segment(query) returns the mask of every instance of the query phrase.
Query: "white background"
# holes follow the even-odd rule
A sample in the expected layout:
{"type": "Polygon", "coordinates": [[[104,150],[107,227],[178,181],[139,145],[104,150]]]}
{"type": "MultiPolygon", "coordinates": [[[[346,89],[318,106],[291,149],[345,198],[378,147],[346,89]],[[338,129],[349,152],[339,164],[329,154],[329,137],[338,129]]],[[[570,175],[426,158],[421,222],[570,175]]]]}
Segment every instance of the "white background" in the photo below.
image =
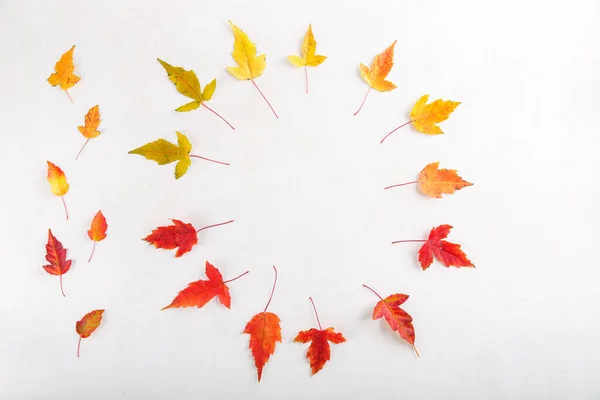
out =
{"type": "Polygon", "coordinates": [[[599,1],[330,1],[119,1],[89,2],[55,1],[3,1],[0,5],[0,132],[2,136],[0,219],[0,398],[7,399],[289,399],[590,399],[599,397],[600,339],[600,274],[597,263],[598,142],[599,1]],[[258,384],[243,328],[248,320],[263,309],[273,282],[272,264],[279,268],[280,278],[270,310],[282,319],[283,337],[258,384]],[[204,307],[161,311],[187,283],[204,277],[204,260],[211,260],[228,279],[249,269],[251,274],[231,284],[231,311],[213,301],[204,307]],[[437,262],[424,273],[415,261],[419,244],[389,245],[392,240],[425,238],[431,227],[444,223],[454,225],[449,240],[460,242],[477,269],[446,269],[437,262]],[[187,134],[196,154],[231,162],[230,168],[194,159],[188,173],[177,182],[173,177],[174,165],[162,166],[126,152],[159,137],[175,141],[175,129],[187,134]],[[239,25],[267,56],[267,69],[257,82],[281,117],[277,121],[250,82],[237,81],[226,73],[234,43],[227,19],[239,25]],[[188,101],[171,84],[156,57],[195,71],[203,85],[217,77],[217,91],[209,104],[238,128],[234,131],[205,109],[179,114],[173,110],[188,101]],[[463,102],[442,128],[447,134],[431,138],[406,126],[380,146],[380,137],[406,120],[412,104],[424,94],[463,102]],[[174,251],[157,250],[140,240],[170,218],[181,219],[198,227],[235,218],[236,223],[200,233],[200,244],[182,258],[174,259],[174,251]],[[385,296],[399,292],[411,295],[403,308],[413,316],[420,358],[382,322],[369,319],[377,298],[361,286],[365,282],[385,296]],[[314,296],[324,326],[333,326],[349,340],[332,348],[332,360],[313,378],[305,355],[308,346],[292,342],[297,331],[316,326],[308,296],[314,296]],[[425,197],[413,186],[384,191],[386,185],[412,180],[432,160],[454,169],[475,185],[439,200],[425,197]],[[389,77],[399,88],[391,93],[372,92],[359,116],[352,117],[367,89],[357,70],[397,39],[395,65],[389,77]],[[58,279],[42,270],[48,227],[64,243],[75,263],[64,277],[66,299],[60,295],[58,279]],[[310,69],[310,93],[305,95],[303,70],[289,65],[285,56],[298,53],[308,23],[312,22],[319,53],[329,57],[321,67],[310,69]],[[75,103],[46,82],[60,56],[74,44],[79,84],[69,91],[75,103]],[[60,199],[51,194],[46,179],[46,159],[64,169],[72,188],[65,197],[72,218],[65,220],[60,199]],[[107,309],[101,327],[83,344],[77,360],[75,322],[95,307],[107,309]],[[77,162],[74,158],[85,139],[76,131],[89,107],[100,104],[102,135],[90,142],[77,162]],[[86,263],[92,244],[85,231],[100,207],[109,221],[108,239],[98,244],[92,263],[86,263]]]}

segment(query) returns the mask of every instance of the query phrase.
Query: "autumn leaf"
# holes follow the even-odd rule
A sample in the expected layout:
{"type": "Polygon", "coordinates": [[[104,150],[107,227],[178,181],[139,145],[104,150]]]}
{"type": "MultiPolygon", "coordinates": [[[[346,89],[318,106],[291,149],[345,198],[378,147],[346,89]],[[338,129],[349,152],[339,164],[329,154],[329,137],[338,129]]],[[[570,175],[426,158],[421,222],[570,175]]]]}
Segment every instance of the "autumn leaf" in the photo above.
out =
{"type": "Polygon", "coordinates": [[[306,84],[306,93],[308,93],[308,80],[307,67],[310,66],[315,67],[319,65],[325,61],[327,57],[322,55],[315,55],[316,49],[316,42],[313,35],[311,23],[309,26],[303,41],[302,48],[302,57],[297,56],[293,55],[288,56],[288,60],[294,65],[300,67],[304,67],[306,84]]]}
{"type": "Polygon", "coordinates": [[[256,45],[251,41],[245,33],[230,21],[229,21],[234,37],[234,48],[232,54],[233,59],[237,63],[238,67],[227,67],[227,71],[234,77],[239,80],[251,80],[253,84],[271,109],[276,118],[279,117],[254,80],[256,78],[261,76],[266,66],[266,54],[256,56],[256,45]]]}
{"type": "Polygon", "coordinates": [[[395,89],[396,87],[392,82],[385,80],[393,66],[394,47],[397,41],[394,41],[389,47],[375,57],[372,62],[370,68],[361,63],[359,67],[360,74],[364,81],[369,85],[369,89],[366,94],[358,110],[353,115],[357,115],[362,108],[371,89],[374,89],[381,92],[386,92],[395,89]]]}
{"type": "Polygon", "coordinates": [[[178,161],[175,168],[175,178],[178,179],[185,174],[191,163],[191,157],[197,158],[224,165],[230,165],[230,164],[196,155],[189,154],[192,148],[191,144],[186,136],[179,132],[176,132],[178,140],[177,145],[163,139],[159,139],[144,145],[128,152],[128,154],[136,154],[141,155],[150,160],[155,161],[160,165],[163,165],[178,161]]]}
{"type": "Polygon", "coordinates": [[[222,305],[229,309],[231,302],[231,298],[228,287],[226,283],[232,282],[250,272],[248,271],[230,280],[224,281],[219,270],[206,260],[205,271],[208,280],[200,280],[190,283],[187,288],[181,290],[172,302],[167,306],[161,309],[163,310],[171,308],[196,307],[201,308],[216,296],[222,305]]]}
{"type": "Polygon", "coordinates": [[[104,310],[105,309],[97,309],[99,310],[94,310],[86,314],[81,320],[76,323],[76,331],[80,337],[78,342],[77,353],[78,358],[80,354],[81,339],[89,337],[93,332],[97,329],[101,322],[104,310]]]}
{"type": "Polygon", "coordinates": [[[433,135],[443,134],[442,130],[435,124],[445,121],[460,103],[461,102],[445,101],[440,98],[429,104],[426,104],[428,100],[429,95],[423,95],[415,104],[412,109],[410,116],[410,120],[394,129],[385,136],[379,143],[383,143],[387,137],[399,129],[411,123],[412,123],[416,130],[426,134],[433,135]]]}
{"type": "Polygon", "coordinates": [[[450,194],[465,187],[473,185],[472,183],[465,181],[458,175],[456,170],[446,169],[438,169],[439,162],[434,162],[429,164],[420,172],[418,180],[415,181],[392,185],[384,188],[384,189],[388,189],[417,183],[422,193],[430,197],[441,198],[443,194],[450,194]]]}
{"type": "Polygon", "coordinates": [[[446,267],[454,266],[457,267],[475,267],[472,263],[461,249],[461,245],[444,240],[448,235],[452,226],[445,224],[432,229],[427,240],[403,240],[391,242],[393,244],[397,243],[416,242],[424,242],[418,253],[418,258],[423,270],[425,270],[432,264],[434,256],[439,261],[446,267]]]}
{"type": "Polygon", "coordinates": [[[102,241],[106,237],[107,223],[105,218],[100,209],[94,217],[92,221],[90,229],[87,232],[90,239],[94,242],[92,252],[89,258],[88,262],[90,262],[92,258],[96,246],[96,242],[102,241]]]}
{"type": "Polygon", "coordinates": [[[85,117],[85,122],[84,126],[78,126],[78,129],[83,136],[87,139],[77,155],[76,161],[90,139],[95,138],[101,134],[101,132],[97,130],[100,123],[99,105],[97,105],[89,109],[89,110],[85,117]]]}
{"type": "Polygon", "coordinates": [[[173,66],[162,60],[157,58],[159,62],[167,72],[169,78],[179,92],[193,101],[179,107],[174,111],[183,112],[187,112],[202,106],[213,113],[220,118],[233,129],[235,129],[231,124],[215,111],[208,107],[205,103],[211,99],[216,88],[216,79],[213,79],[202,91],[200,83],[194,71],[192,70],[186,70],[182,67],[173,66]]]}
{"type": "Polygon", "coordinates": [[[415,331],[412,322],[412,317],[405,311],[399,307],[401,305],[410,297],[405,294],[392,294],[384,299],[376,292],[368,286],[363,284],[364,287],[372,291],[380,300],[374,308],[372,319],[375,320],[379,319],[383,317],[386,321],[392,330],[398,332],[402,339],[403,339],[411,345],[417,356],[419,356],[419,352],[415,346],[415,331]]]}
{"type": "Polygon", "coordinates": [[[72,73],[74,72],[73,55],[75,44],[73,47],[62,55],[60,59],[55,66],[55,73],[52,73],[47,80],[52,86],[60,85],[60,88],[65,91],[72,103],[73,101],[68,92],[69,89],[79,82],[80,77],[72,73]]]}
{"type": "Polygon", "coordinates": [[[330,360],[330,348],[329,341],[335,344],[344,343],[346,340],[341,333],[336,333],[334,328],[330,327],[323,329],[320,323],[317,311],[312,298],[309,298],[312,304],[319,328],[319,329],[312,328],[305,331],[300,331],[294,340],[295,342],[306,343],[311,342],[306,357],[309,360],[313,376],[322,369],[326,362],[330,360]]]}
{"type": "Polygon", "coordinates": [[[197,244],[198,240],[197,234],[201,231],[210,228],[227,224],[234,222],[234,220],[207,226],[197,230],[189,223],[185,223],[179,220],[172,219],[173,225],[165,226],[160,226],[153,230],[152,233],[143,239],[157,248],[164,249],[173,249],[178,248],[175,257],[179,257],[190,251],[195,244],[197,244]]]}
{"type": "Polygon", "coordinates": [[[48,168],[47,175],[47,179],[50,185],[51,192],[55,195],[61,197],[65,211],[67,221],[69,218],[65,200],[64,199],[64,195],[69,191],[69,185],[66,179],[64,172],[57,166],[51,162],[47,161],[48,168]]]}
{"type": "Polygon", "coordinates": [[[63,246],[61,242],[54,237],[50,229],[48,231],[48,242],[46,245],[46,259],[49,264],[42,267],[48,273],[52,275],[59,276],[60,287],[63,297],[65,297],[62,282],[62,275],[69,271],[73,260],[66,259],[67,250],[63,246]]]}
{"type": "Polygon", "coordinates": [[[272,299],[277,280],[277,269],[273,267],[275,271],[275,278],[272,290],[264,311],[257,314],[248,322],[243,333],[250,335],[249,347],[254,358],[257,371],[258,381],[260,382],[262,375],[263,368],[275,350],[276,342],[282,342],[281,330],[279,317],[276,314],[266,311],[272,299]]]}

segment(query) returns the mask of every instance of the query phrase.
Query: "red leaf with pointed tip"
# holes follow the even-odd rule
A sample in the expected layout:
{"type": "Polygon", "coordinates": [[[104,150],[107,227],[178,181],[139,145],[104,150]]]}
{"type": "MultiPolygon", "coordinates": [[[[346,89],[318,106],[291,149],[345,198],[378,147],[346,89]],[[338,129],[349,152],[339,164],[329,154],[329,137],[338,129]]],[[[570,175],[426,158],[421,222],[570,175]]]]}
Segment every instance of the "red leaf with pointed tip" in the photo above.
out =
{"type": "Polygon", "coordinates": [[[418,353],[414,344],[415,340],[415,334],[414,327],[412,323],[412,317],[405,311],[399,307],[402,304],[410,297],[405,294],[393,294],[379,301],[374,308],[372,319],[376,320],[384,317],[391,329],[398,332],[403,339],[412,345],[417,355],[418,353]]]}
{"type": "Polygon", "coordinates": [[[300,331],[294,340],[295,342],[306,343],[311,342],[306,355],[307,359],[309,359],[313,376],[322,369],[326,362],[330,360],[330,348],[329,341],[335,344],[344,343],[346,340],[341,333],[336,333],[333,327],[330,327],[323,330],[321,330],[314,328],[304,331],[300,331]]]}
{"type": "Polygon", "coordinates": [[[63,296],[65,296],[62,286],[62,275],[69,271],[72,261],[72,260],[66,258],[67,250],[63,247],[62,243],[53,236],[50,228],[48,231],[48,242],[46,245],[46,255],[45,257],[49,264],[43,266],[43,269],[50,274],[59,276],[60,280],[60,285],[63,296]]]}
{"type": "Polygon", "coordinates": [[[237,277],[224,282],[221,274],[219,270],[206,260],[205,271],[208,280],[200,280],[190,283],[187,288],[180,291],[171,304],[163,308],[163,310],[170,308],[195,307],[201,308],[213,298],[218,297],[221,304],[230,309],[231,299],[229,289],[225,284],[239,278],[247,273],[247,272],[237,277]]]}
{"type": "Polygon", "coordinates": [[[192,248],[198,241],[196,230],[191,224],[180,221],[181,220],[172,219],[173,225],[156,227],[152,232],[152,233],[143,239],[158,248],[171,250],[172,249],[178,248],[175,257],[179,257],[191,250],[192,248]]]}
{"type": "Polygon", "coordinates": [[[77,353],[77,357],[79,357],[79,352],[82,338],[87,338],[97,329],[101,322],[104,309],[98,309],[90,312],[85,315],[81,320],[76,323],[76,331],[80,336],[78,344],[77,353]]]}
{"type": "Polygon", "coordinates": [[[257,370],[258,380],[260,383],[263,369],[268,360],[275,350],[276,342],[282,342],[281,330],[279,317],[275,314],[270,312],[262,312],[255,315],[247,324],[243,333],[250,334],[249,348],[250,348],[254,359],[257,370]]]}
{"type": "Polygon", "coordinates": [[[439,261],[446,267],[454,266],[457,267],[475,267],[472,263],[461,249],[459,244],[452,243],[442,239],[447,237],[452,226],[445,224],[432,229],[426,242],[419,250],[418,254],[420,263],[423,270],[425,270],[432,264],[434,256],[439,261]]]}

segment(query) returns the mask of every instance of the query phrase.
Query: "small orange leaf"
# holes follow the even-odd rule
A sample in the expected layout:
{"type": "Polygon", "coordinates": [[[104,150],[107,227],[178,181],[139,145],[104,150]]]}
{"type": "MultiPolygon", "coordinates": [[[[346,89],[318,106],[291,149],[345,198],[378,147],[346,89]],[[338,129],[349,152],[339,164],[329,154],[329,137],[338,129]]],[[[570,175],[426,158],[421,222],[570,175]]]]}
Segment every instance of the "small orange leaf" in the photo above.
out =
{"type": "Polygon", "coordinates": [[[410,115],[411,120],[415,129],[423,133],[432,135],[443,134],[443,131],[435,124],[445,121],[460,103],[461,102],[447,101],[438,99],[427,105],[429,95],[423,95],[415,104],[410,115]]]}
{"type": "Polygon", "coordinates": [[[102,315],[105,310],[103,309],[97,309],[99,310],[94,310],[86,314],[81,320],[76,323],[76,331],[80,336],[78,344],[77,353],[77,357],[79,357],[81,339],[89,337],[98,327],[100,324],[102,319],[102,315]]]}
{"type": "Polygon", "coordinates": [[[79,82],[80,78],[74,74],[73,54],[75,45],[72,48],[63,54],[55,66],[55,72],[46,80],[53,86],[60,85],[61,89],[63,89],[71,101],[73,102],[67,90],[79,82]]]}
{"type": "Polygon", "coordinates": [[[65,202],[64,195],[69,191],[69,185],[66,179],[64,172],[57,166],[51,162],[47,161],[48,168],[47,177],[52,193],[62,198],[62,200],[66,215],[66,219],[68,220],[68,213],[65,202]]]}
{"type": "Polygon", "coordinates": [[[59,276],[60,287],[63,297],[65,296],[62,284],[62,275],[69,271],[73,260],[66,259],[67,249],[64,248],[61,242],[54,237],[50,229],[48,231],[48,242],[46,245],[46,255],[45,257],[49,264],[42,267],[48,274],[59,276]]]}
{"type": "Polygon", "coordinates": [[[90,139],[95,138],[101,134],[101,132],[97,130],[100,123],[100,119],[99,106],[97,105],[89,109],[89,110],[85,117],[85,122],[84,126],[78,126],[78,129],[83,136],[87,139],[79,152],[76,157],[76,161],[87,144],[90,139]]]}
{"type": "Polygon", "coordinates": [[[105,218],[100,209],[94,217],[92,221],[90,229],[87,232],[89,237],[94,243],[93,247],[92,252],[88,261],[90,262],[94,253],[96,242],[102,241],[106,237],[107,223],[105,218]]]}
{"type": "Polygon", "coordinates": [[[429,164],[420,172],[418,182],[419,189],[428,196],[436,198],[441,198],[443,194],[450,194],[465,187],[473,185],[472,183],[465,181],[458,175],[456,170],[448,169],[438,169],[439,162],[435,162],[429,164]]]}
{"type": "Polygon", "coordinates": [[[372,62],[370,68],[363,64],[360,64],[359,68],[360,74],[364,81],[368,84],[370,88],[363,100],[358,110],[353,115],[357,115],[362,108],[371,89],[374,89],[381,92],[386,92],[395,89],[396,87],[392,82],[385,80],[390,71],[393,66],[394,46],[395,48],[396,40],[389,47],[375,57],[372,62]]]}

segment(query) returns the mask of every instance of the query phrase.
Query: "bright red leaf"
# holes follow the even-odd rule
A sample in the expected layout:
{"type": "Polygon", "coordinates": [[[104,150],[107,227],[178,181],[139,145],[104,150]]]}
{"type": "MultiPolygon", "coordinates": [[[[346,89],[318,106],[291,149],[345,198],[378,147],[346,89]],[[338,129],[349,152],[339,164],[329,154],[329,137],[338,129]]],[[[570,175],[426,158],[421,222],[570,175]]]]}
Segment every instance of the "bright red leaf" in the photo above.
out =
{"type": "Polygon", "coordinates": [[[271,301],[277,280],[277,269],[273,267],[275,271],[275,279],[270,296],[264,311],[257,314],[248,322],[243,333],[250,334],[249,348],[255,361],[255,365],[257,370],[258,380],[260,383],[263,369],[270,357],[275,352],[276,342],[282,342],[280,320],[276,314],[266,311],[271,301]]]}
{"type": "Polygon", "coordinates": [[[53,236],[50,228],[48,231],[48,242],[46,245],[46,255],[45,257],[49,264],[43,266],[44,270],[50,274],[59,276],[60,287],[62,295],[65,296],[62,284],[62,275],[69,271],[73,260],[66,259],[67,250],[63,247],[62,243],[53,236]]]}
{"type": "Polygon", "coordinates": [[[412,323],[412,317],[405,311],[399,307],[401,305],[410,297],[405,294],[392,294],[384,299],[376,292],[368,286],[363,284],[364,287],[372,291],[380,300],[374,308],[372,319],[376,320],[384,317],[391,329],[398,332],[401,337],[412,346],[418,357],[419,353],[414,345],[415,339],[415,334],[414,327],[412,323]]]}
{"type": "Polygon", "coordinates": [[[81,340],[83,338],[87,338],[97,329],[101,322],[104,309],[97,309],[99,310],[94,310],[86,314],[81,320],[76,323],[76,331],[80,336],[77,349],[77,357],[79,357],[81,340]]]}
{"type": "Polygon", "coordinates": [[[300,331],[294,340],[295,342],[306,343],[311,342],[308,350],[306,356],[309,361],[313,375],[320,371],[328,360],[329,362],[331,356],[329,341],[335,344],[342,343],[346,341],[342,334],[336,332],[332,326],[323,330],[312,298],[309,298],[313,306],[319,329],[312,328],[305,331],[300,331]]]}
{"type": "Polygon", "coordinates": [[[237,277],[224,282],[220,271],[206,260],[205,267],[205,273],[209,280],[200,280],[190,283],[187,288],[183,289],[179,293],[171,303],[162,309],[163,310],[170,308],[196,307],[201,308],[215,297],[218,297],[221,304],[230,309],[231,298],[227,284],[245,275],[250,271],[247,271],[237,277]]]}
{"type": "Polygon", "coordinates": [[[185,223],[179,220],[172,219],[173,225],[165,226],[161,226],[154,229],[151,234],[143,239],[158,248],[171,250],[177,248],[177,251],[175,257],[179,257],[191,250],[194,245],[198,243],[198,238],[197,234],[201,231],[209,228],[227,224],[235,221],[232,220],[222,223],[207,226],[197,230],[189,223],[185,223]]]}

